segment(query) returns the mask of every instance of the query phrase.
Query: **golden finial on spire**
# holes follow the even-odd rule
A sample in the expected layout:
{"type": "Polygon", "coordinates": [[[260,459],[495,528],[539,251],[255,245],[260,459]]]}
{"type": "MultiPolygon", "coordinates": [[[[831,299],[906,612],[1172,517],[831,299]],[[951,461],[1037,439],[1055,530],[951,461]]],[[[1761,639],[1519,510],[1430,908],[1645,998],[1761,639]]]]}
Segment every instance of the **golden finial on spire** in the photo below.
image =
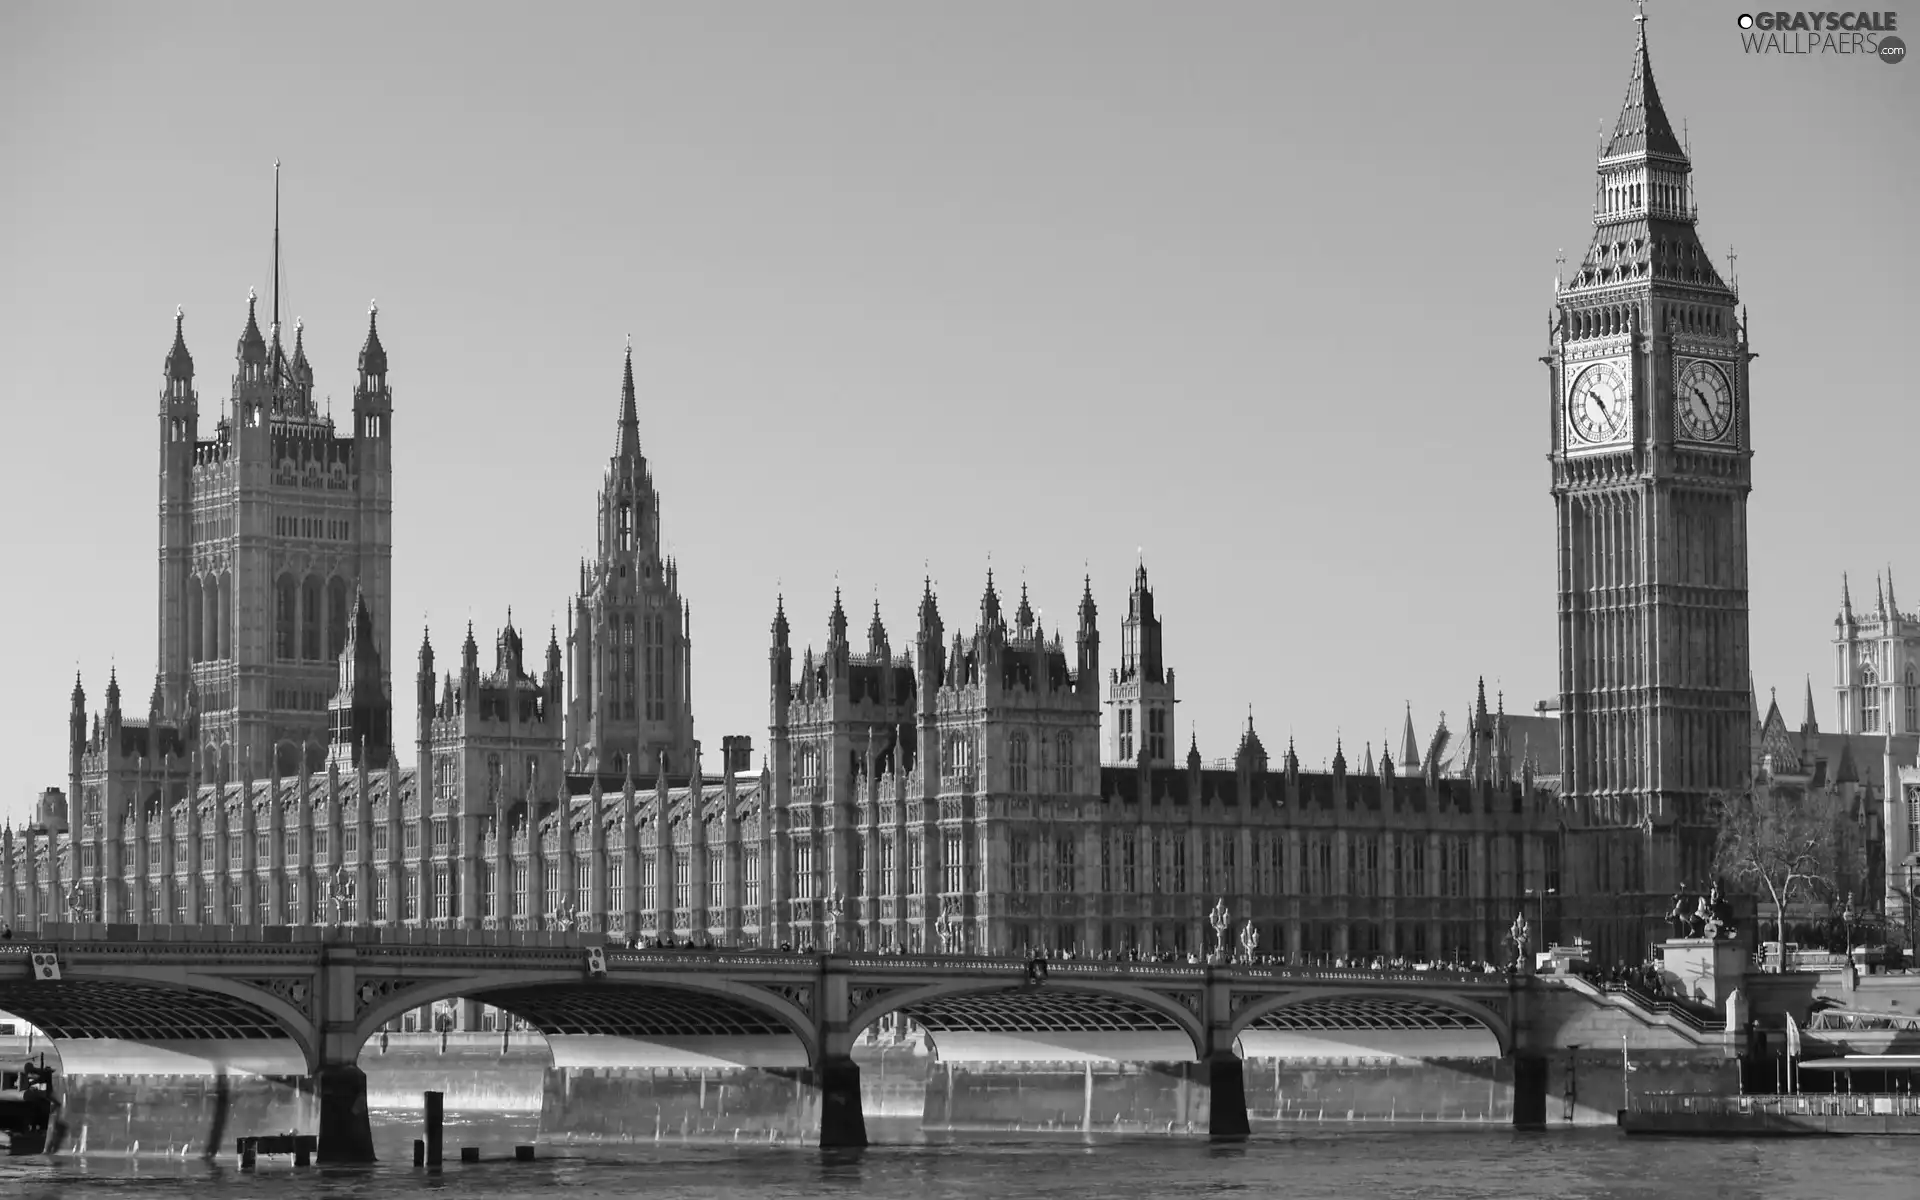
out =
{"type": "Polygon", "coordinates": [[[373,300],[370,300],[369,307],[369,312],[370,316],[377,316],[377,301],[373,300]]]}

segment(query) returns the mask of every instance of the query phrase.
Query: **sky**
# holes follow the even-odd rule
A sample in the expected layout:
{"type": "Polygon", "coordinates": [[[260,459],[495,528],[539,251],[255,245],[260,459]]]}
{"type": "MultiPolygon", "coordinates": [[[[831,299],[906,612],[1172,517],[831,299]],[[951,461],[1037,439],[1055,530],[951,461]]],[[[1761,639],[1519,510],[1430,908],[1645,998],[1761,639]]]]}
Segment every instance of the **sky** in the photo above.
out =
{"type": "MultiPolygon", "coordinates": [[[[484,645],[508,613],[538,636],[564,616],[614,440],[623,349],[632,336],[642,435],[692,615],[696,731],[711,751],[730,732],[766,743],[768,626],[780,592],[800,643],[822,644],[837,583],[860,629],[876,597],[896,648],[910,642],[923,573],[932,574],[948,629],[974,621],[989,561],[1005,596],[1026,583],[1046,625],[1068,623],[1090,572],[1111,665],[1137,554],[1150,570],[1188,730],[1208,759],[1230,755],[1250,710],[1270,750],[1294,736],[1306,767],[1394,736],[1408,705],[1424,736],[1441,710],[1460,715],[1480,676],[1517,711],[1555,693],[1554,541],[1543,367],[1557,252],[1577,263],[1589,238],[1597,129],[1616,120],[1635,42],[1629,3],[1153,4],[260,5],[7,3],[0,19],[0,392],[11,451],[0,485],[10,685],[0,690],[0,811],[18,818],[40,788],[65,785],[67,699],[77,667],[98,709],[111,666],[142,710],[155,666],[157,400],[176,305],[183,306],[208,436],[252,289],[270,289],[273,161],[283,165],[283,311],[302,318],[319,391],[347,409],[369,301],[377,299],[394,392],[395,730],[413,729],[412,676],[423,623],[447,663],[471,618],[484,645]]],[[[1762,706],[1774,687],[1794,723],[1811,674],[1823,725],[1833,721],[1829,641],[1844,570],[1859,601],[1888,566],[1920,598],[1911,462],[1920,422],[1901,347],[1920,324],[1915,228],[1920,67],[1857,56],[1746,54],[1732,3],[1652,5],[1647,32],[1661,96],[1692,142],[1703,243],[1733,249],[1753,342],[1752,660],[1762,706]]]]}

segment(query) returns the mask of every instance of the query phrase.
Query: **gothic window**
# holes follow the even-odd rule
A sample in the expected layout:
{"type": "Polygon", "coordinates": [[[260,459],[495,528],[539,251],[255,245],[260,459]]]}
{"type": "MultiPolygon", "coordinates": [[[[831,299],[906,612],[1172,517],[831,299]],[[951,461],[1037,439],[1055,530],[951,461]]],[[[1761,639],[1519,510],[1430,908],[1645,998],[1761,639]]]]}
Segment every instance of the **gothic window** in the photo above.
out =
{"type": "Polygon", "coordinates": [[[1017,733],[1011,736],[1009,747],[1009,787],[1013,793],[1024,793],[1028,791],[1029,783],[1028,759],[1029,743],[1027,736],[1023,733],[1017,733]]]}
{"type": "Polygon", "coordinates": [[[1056,792],[1065,794],[1073,792],[1073,737],[1069,732],[1057,733],[1053,768],[1055,776],[1052,786],[1056,792]]]}
{"type": "Polygon", "coordinates": [[[1148,710],[1148,757],[1156,762],[1167,758],[1166,741],[1167,711],[1155,708],[1148,710]]]}
{"type": "MultiPolygon", "coordinates": [[[[717,849],[710,849],[707,858],[707,908],[716,913],[725,908],[725,884],[724,851],[717,849]]],[[[856,886],[856,892],[863,890],[856,886]]],[[[860,860],[856,856],[856,864],[860,860]]]]}
{"type": "Polygon", "coordinates": [[[310,575],[304,582],[302,589],[302,645],[301,658],[313,660],[320,658],[320,606],[321,590],[318,580],[310,575]]]}
{"type": "Polygon", "coordinates": [[[1223,835],[1219,863],[1219,888],[1230,893],[1238,890],[1236,851],[1237,836],[1230,832],[1223,835]]]}
{"type": "Polygon", "coordinates": [[[1871,659],[1863,659],[1861,667],[1860,705],[1861,709],[1861,733],[1880,732],[1880,699],[1876,673],[1871,659]]]}
{"type": "Polygon", "coordinates": [[[421,877],[418,869],[407,869],[404,874],[404,900],[403,919],[410,920],[418,919],[421,914],[421,877]]]}
{"type": "Polygon", "coordinates": [[[673,858],[674,889],[673,894],[675,909],[687,908],[690,903],[690,860],[688,851],[675,851],[673,858]]]}
{"type": "Polygon", "coordinates": [[[282,576],[276,586],[276,612],[275,623],[276,655],[282,659],[292,659],[295,655],[296,585],[291,576],[282,576]]]}
{"type": "Polygon", "coordinates": [[[812,899],[816,893],[816,884],[814,868],[814,848],[810,841],[800,840],[793,845],[793,861],[792,870],[793,896],[797,899],[812,899]]]}
{"type": "Polygon", "coordinates": [[[1069,893],[1076,891],[1076,843],[1071,836],[1062,836],[1056,841],[1053,887],[1056,892],[1069,893]]]}
{"type": "Polygon", "coordinates": [[[289,864],[296,864],[299,859],[299,839],[298,832],[294,830],[288,830],[284,833],[283,844],[284,861],[289,864]]]}
{"type": "Polygon", "coordinates": [[[1120,833],[1121,890],[1129,895],[1138,891],[1137,863],[1137,836],[1134,830],[1128,829],[1120,833]]]}
{"type": "Polygon", "coordinates": [[[864,835],[855,834],[852,840],[850,859],[850,894],[854,896],[863,896],[868,894],[866,868],[867,842],[864,835]]]}
{"type": "Polygon", "coordinates": [[[609,890],[608,907],[610,912],[623,914],[629,909],[626,900],[626,857],[624,852],[615,852],[608,855],[607,864],[609,890]]]}
{"type": "Polygon", "coordinates": [[[574,895],[573,902],[577,913],[583,915],[592,914],[595,909],[593,897],[593,856],[590,851],[585,855],[576,859],[574,865],[574,895]]]}
{"type": "Polygon", "coordinates": [[[923,889],[924,844],[921,838],[911,838],[908,843],[908,893],[919,894],[923,889]]]}
{"type": "Polygon", "coordinates": [[[1171,891],[1176,894],[1187,893],[1187,840],[1183,834],[1175,833],[1172,838],[1171,852],[1171,891]]]}
{"type": "Polygon", "coordinates": [[[942,890],[947,893],[959,893],[964,891],[964,843],[960,833],[946,833],[944,838],[942,866],[944,877],[942,890]]]}
{"type": "Polygon", "coordinates": [[[1904,713],[1903,732],[1911,733],[1920,730],[1920,677],[1916,676],[1915,667],[1909,666],[1906,670],[1904,680],[1904,713]]]}
{"type": "Polygon", "coordinates": [[[327,656],[329,660],[337,660],[345,647],[348,617],[348,599],[345,581],[336,575],[330,579],[327,586],[327,656]]]}
{"type": "Polygon", "coordinates": [[[526,861],[516,861],[513,866],[513,878],[514,916],[524,917],[530,914],[530,870],[526,861]]]}
{"type": "Polygon", "coordinates": [[[648,661],[647,719],[655,721],[665,720],[667,685],[665,618],[656,615],[649,620],[650,632],[646,649],[648,661]]]}
{"type": "Polygon", "coordinates": [[[1119,710],[1119,733],[1120,737],[1119,760],[1124,763],[1133,761],[1133,709],[1124,707],[1119,710]]]}
{"type": "Polygon", "coordinates": [[[1011,840],[1010,849],[1011,874],[1010,889],[1014,894],[1024,894],[1031,891],[1031,839],[1025,834],[1015,834],[1011,840]]]}
{"type": "Polygon", "coordinates": [[[632,506],[624,500],[617,507],[617,548],[623,554],[631,552],[633,540],[632,506]]]}
{"type": "Polygon", "coordinates": [[[615,715],[623,719],[634,719],[638,714],[636,699],[636,662],[634,618],[633,614],[626,614],[621,620],[622,648],[617,666],[619,695],[615,715]]]}

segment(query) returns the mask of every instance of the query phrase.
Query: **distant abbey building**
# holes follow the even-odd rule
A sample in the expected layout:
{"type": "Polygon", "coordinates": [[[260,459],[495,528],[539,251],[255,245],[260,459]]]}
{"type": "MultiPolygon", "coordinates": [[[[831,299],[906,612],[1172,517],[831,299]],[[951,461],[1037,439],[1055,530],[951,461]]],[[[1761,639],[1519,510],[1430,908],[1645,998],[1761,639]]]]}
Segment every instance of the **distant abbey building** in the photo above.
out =
{"type": "Polygon", "coordinates": [[[447,927],[576,925],[628,936],[741,944],[978,950],[1205,951],[1217,899],[1274,954],[1497,959],[1516,911],[1544,932],[1585,933],[1604,958],[1641,958],[1674,886],[1704,880],[1714,842],[1707,798],[1750,779],[1757,741],[1748,668],[1746,501],[1751,450],[1745,327],[1695,233],[1689,160],[1659,102],[1641,36],[1621,117],[1599,163],[1594,243],[1557,298],[1548,360],[1559,573],[1559,707],[1516,718],[1476,693],[1455,749],[1444,723],[1421,750],[1408,715],[1399,753],[1302,772],[1292,744],[1273,762],[1250,721],[1231,760],[1210,767],[1174,734],[1175,683],[1144,565],[1134,573],[1117,664],[1105,669],[1090,579],[1072,629],[1045,630],[1023,591],[1010,614],[989,572],[976,612],[950,630],[927,581],[910,643],[896,651],[876,606],[858,651],[836,594],[819,649],[798,648],[780,599],[769,642],[769,746],[756,774],[746,737],[727,738],[710,762],[693,736],[689,618],[675,565],[660,554],[660,503],[640,446],[630,351],[611,458],[596,509],[597,554],[581,568],[564,647],[555,629],[538,663],[511,622],[494,637],[489,667],[470,627],[452,671],[420,644],[415,770],[399,765],[390,706],[391,400],[385,351],[370,319],[348,437],[315,411],[299,333],[290,359],[249,313],[229,401],[211,439],[201,440],[192,365],[179,324],[162,380],[161,668],[145,715],[123,712],[117,678],[93,718],[75,681],[69,793],[52,792],[40,826],[0,848],[0,915],[18,925],[66,918],[142,924],[381,922],[447,927]]]}

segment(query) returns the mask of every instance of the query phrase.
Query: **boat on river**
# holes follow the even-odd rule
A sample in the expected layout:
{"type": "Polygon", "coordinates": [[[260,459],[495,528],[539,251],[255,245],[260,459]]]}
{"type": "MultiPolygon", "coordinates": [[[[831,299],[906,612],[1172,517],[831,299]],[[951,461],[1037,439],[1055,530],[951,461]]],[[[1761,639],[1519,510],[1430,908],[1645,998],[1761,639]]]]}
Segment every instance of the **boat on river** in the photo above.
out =
{"type": "Polygon", "coordinates": [[[1679,1136],[1764,1137],[1920,1135],[1920,1096],[1912,1088],[1920,1066],[1920,1055],[1849,1055],[1797,1062],[1793,1069],[1795,1079],[1811,1073],[1831,1090],[1756,1095],[1656,1094],[1632,1097],[1629,1107],[1618,1112],[1618,1125],[1625,1133],[1679,1136]],[[1862,1082],[1870,1090],[1854,1090],[1862,1082]]]}
{"type": "Polygon", "coordinates": [[[0,1137],[6,1138],[8,1155],[36,1155],[44,1152],[53,1112],[57,1104],[54,1093],[54,1068],[47,1066],[44,1053],[37,1062],[27,1060],[18,1067],[0,1070],[0,1137]]]}

